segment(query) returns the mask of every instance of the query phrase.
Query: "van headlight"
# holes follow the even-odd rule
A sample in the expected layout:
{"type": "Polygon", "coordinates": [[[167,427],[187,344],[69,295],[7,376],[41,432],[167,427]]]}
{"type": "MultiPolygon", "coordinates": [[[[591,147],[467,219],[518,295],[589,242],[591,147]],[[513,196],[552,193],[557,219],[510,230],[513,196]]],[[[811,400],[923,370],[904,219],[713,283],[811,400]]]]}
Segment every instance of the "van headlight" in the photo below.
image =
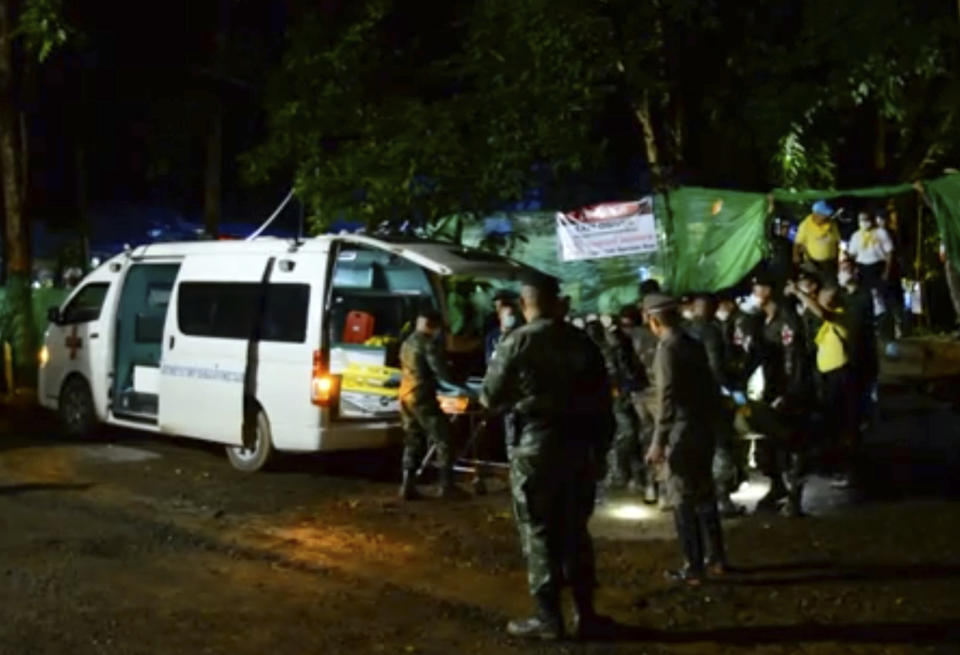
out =
{"type": "Polygon", "coordinates": [[[49,359],[49,352],[48,348],[45,344],[40,350],[38,354],[38,358],[40,366],[44,366],[48,363],[49,359]]]}

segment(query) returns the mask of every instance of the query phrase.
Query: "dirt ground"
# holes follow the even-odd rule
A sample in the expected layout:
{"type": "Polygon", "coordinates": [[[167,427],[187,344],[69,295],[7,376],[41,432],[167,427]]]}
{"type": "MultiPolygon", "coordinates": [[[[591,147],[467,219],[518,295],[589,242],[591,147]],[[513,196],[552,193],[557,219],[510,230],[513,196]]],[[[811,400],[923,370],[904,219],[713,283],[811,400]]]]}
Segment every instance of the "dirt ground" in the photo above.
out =
{"type": "MultiPolygon", "coordinates": [[[[754,515],[726,524],[734,575],[695,592],[671,588],[661,571],[677,563],[677,550],[667,518],[629,498],[614,498],[594,523],[602,587],[597,605],[622,625],[615,643],[526,644],[509,639],[502,630],[507,618],[529,611],[524,572],[504,487],[495,483],[488,496],[459,501],[395,502],[394,457],[371,453],[284,458],[269,472],[245,476],[231,470],[219,448],[113,430],[92,441],[72,442],[59,439],[50,417],[31,409],[0,408],[0,654],[217,653],[231,654],[410,653],[960,653],[960,423],[948,405],[906,392],[886,398],[880,427],[868,445],[862,489],[843,495],[819,480],[812,485],[810,518],[795,520],[754,515]]],[[[741,494],[747,502],[758,495],[755,485],[741,494]]]]}

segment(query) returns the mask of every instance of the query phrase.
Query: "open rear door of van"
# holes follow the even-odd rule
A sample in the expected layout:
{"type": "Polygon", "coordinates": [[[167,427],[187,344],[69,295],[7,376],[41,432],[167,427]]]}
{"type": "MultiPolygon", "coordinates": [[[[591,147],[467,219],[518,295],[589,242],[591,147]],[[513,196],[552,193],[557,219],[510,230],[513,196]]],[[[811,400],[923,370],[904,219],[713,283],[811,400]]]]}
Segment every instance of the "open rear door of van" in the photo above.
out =
{"type": "Polygon", "coordinates": [[[351,243],[361,246],[385,250],[405,259],[441,276],[460,275],[497,279],[516,280],[524,273],[532,269],[512,259],[499,255],[450,243],[425,241],[395,241],[378,239],[359,235],[339,235],[338,239],[345,243],[351,243]]]}

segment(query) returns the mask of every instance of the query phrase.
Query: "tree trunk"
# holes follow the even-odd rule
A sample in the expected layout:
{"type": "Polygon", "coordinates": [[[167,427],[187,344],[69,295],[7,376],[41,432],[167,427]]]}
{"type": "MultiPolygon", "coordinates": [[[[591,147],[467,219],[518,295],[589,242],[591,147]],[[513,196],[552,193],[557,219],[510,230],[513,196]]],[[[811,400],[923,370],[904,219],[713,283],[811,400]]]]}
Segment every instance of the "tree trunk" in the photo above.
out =
{"type": "Polygon", "coordinates": [[[649,93],[644,90],[641,100],[634,107],[634,113],[643,131],[645,150],[652,177],[654,189],[660,190],[664,184],[660,155],[650,108],[649,93]]]}
{"type": "Polygon", "coordinates": [[[35,378],[36,335],[34,325],[31,292],[31,258],[28,226],[23,211],[21,173],[17,139],[19,130],[14,98],[12,42],[14,25],[10,4],[7,0],[0,0],[0,165],[5,213],[5,235],[7,244],[6,279],[6,301],[4,321],[5,338],[11,341],[13,346],[15,372],[18,384],[31,384],[35,378]]]}

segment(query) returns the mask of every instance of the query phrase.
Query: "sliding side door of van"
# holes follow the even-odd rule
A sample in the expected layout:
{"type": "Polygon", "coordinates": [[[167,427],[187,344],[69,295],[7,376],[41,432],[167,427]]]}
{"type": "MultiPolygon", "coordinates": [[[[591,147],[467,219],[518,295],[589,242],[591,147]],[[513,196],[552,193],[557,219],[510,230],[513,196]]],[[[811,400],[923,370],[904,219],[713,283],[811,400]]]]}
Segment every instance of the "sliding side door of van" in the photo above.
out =
{"type": "Polygon", "coordinates": [[[244,379],[247,362],[249,337],[259,309],[256,301],[269,262],[267,255],[247,254],[188,255],[182,264],[165,325],[159,388],[159,426],[162,432],[188,436],[231,445],[242,445],[244,379]]]}

